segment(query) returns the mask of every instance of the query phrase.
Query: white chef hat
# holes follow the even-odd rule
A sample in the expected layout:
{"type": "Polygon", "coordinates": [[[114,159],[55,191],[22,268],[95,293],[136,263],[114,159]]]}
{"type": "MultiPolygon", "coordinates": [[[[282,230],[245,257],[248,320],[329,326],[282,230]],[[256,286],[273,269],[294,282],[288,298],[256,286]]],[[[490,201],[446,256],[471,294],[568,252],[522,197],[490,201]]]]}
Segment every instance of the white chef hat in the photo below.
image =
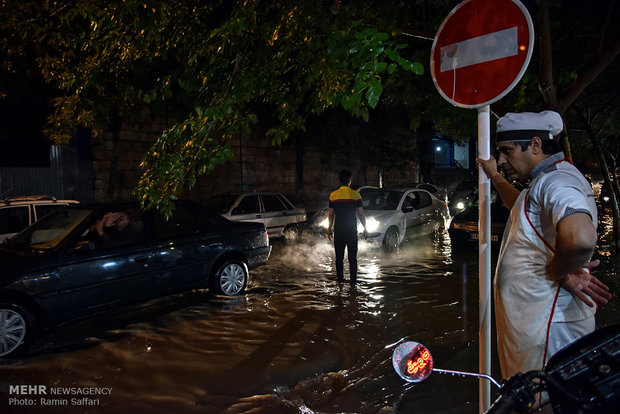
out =
{"type": "Polygon", "coordinates": [[[512,113],[508,113],[497,121],[496,136],[496,142],[505,141],[528,140],[536,136],[542,139],[552,138],[563,130],[563,122],[561,116],[555,111],[548,110],[538,113],[532,112],[512,113]]]}

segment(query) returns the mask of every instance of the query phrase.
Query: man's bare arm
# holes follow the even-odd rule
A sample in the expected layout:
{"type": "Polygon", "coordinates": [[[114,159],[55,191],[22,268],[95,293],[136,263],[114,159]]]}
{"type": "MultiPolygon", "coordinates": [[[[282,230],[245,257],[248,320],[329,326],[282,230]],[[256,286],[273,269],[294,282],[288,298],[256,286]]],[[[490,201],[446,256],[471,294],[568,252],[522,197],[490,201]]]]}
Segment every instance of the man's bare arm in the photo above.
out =
{"type": "Polygon", "coordinates": [[[588,262],[596,247],[597,233],[589,215],[585,213],[575,213],[564,218],[557,224],[557,236],[554,256],[548,267],[549,277],[553,280],[560,282],[561,286],[578,297],[589,306],[594,306],[587,296],[598,303],[605,304],[611,297],[608,287],[590,273],[592,268],[598,265],[598,261],[588,262]]]}
{"type": "Polygon", "coordinates": [[[492,155],[487,161],[479,157],[476,160],[487,176],[491,181],[496,189],[503,203],[510,209],[512,208],[520,193],[520,191],[510,184],[497,169],[497,163],[494,157],[492,155]]]}

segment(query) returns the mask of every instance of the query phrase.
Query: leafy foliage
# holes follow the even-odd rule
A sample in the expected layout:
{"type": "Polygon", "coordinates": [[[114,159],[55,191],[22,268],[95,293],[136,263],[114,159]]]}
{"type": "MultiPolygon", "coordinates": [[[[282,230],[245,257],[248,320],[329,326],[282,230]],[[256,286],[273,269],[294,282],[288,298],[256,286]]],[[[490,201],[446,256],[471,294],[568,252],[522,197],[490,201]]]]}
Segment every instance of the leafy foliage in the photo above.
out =
{"type": "MultiPolygon", "coordinates": [[[[413,147],[401,137],[385,137],[384,131],[394,123],[414,131],[438,131],[462,143],[475,135],[476,112],[453,108],[440,98],[425,70],[434,33],[454,4],[451,0],[241,0],[43,0],[5,1],[0,2],[0,48],[6,58],[0,64],[0,80],[33,69],[32,56],[45,79],[59,88],[45,133],[57,143],[67,143],[77,128],[89,128],[94,137],[119,128],[122,121],[130,121],[146,107],[152,112],[163,114],[177,121],[158,138],[142,162],[143,174],[135,191],[145,207],[157,207],[169,213],[171,199],[196,183],[197,175],[206,174],[232,157],[230,138],[250,131],[259,122],[269,117],[266,138],[276,145],[307,130],[308,122],[330,111],[343,111],[369,126],[359,146],[361,155],[370,159],[385,153],[384,147],[413,147]]],[[[539,110],[569,105],[575,98],[576,86],[587,84],[588,67],[618,36],[619,28],[603,2],[591,2],[584,12],[577,1],[542,0],[525,2],[534,17],[540,5],[549,4],[553,45],[553,74],[537,69],[545,66],[545,59],[536,55],[518,87],[492,108],[498,116],[509,110],[539,110]],[[591,45],[598,40],[597,46],[574,48],[574,44],[591,45]],[[612,18],[602,25],[605,15],[612,18]]],[[[411,157],[411,151],[402,151],[392,157],[380,157],[379,163],[397,165],[400,157],[411,157]]],[[[0,100],[7,92],[0,82],[0,100]]]]}
{"type": "Polygon", "coordinates": [[[173,197],[194,184],[198,175],[208,173],[233,155],[227,142],[236,134],[248,132],[258,120],[259,113],[267,107],[276,121],[267,132],[267,138],[279,145],[295,131],[304,131],[307,116],[320,114],[329,108],[341,107],[353,115],[367,121],[371,109],[377,106],[383,94],[386,79],[404,71],[419,75],[423,74],[423,65],[405,58],[402,53],[406,46],[397,34],[370,26],[361,16],[359,5],[343,4],[341,8],[329,10],[337,2],[304,0],[272,1],[250,0],[239,1],[159,0],[146,2],[135,0],[47,0],[49,1],[2,2],[2,14],[14,16],[1,27],[6,48],[14,58],[26,51],[36,51],[39,66],[47,81],[56,83],[62,92],[55,98],[46,133],[57,143],[67,143],[77,127],[89,128],[95,136],[119,126],[119,119],[128,120],[146,106],[155,112],[165,110],[177,120],[154,144],[142,162],[143,174],[136,191],[144,207],[158,207],[169,213],[173,197]]]}

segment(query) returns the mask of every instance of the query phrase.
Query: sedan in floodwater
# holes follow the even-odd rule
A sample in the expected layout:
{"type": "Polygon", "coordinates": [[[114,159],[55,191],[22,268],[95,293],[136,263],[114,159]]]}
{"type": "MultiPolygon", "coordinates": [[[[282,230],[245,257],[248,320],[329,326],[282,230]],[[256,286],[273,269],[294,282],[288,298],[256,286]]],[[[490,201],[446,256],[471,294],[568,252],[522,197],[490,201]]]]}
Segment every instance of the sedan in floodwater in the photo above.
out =
{"type": "MultiPolygon", "coordinates": [[[[478,193],[476,192],[472,198],[471,205],[455,215],[453,217],[448,230],[450,236],[451,242],[454,247],[477,247],[479,230],[478,225],[479,220],[478,193]]],[[[502,202],[496,191],[491,192],[491,232],[490,239],[493,244],[497,244],[501,243],[505,226],[510,215],[510,211],[502,202]]]]}
{"type": "Polygon", "coordinates": [[[188,201],[177,201],[173,215],[167,219],[153,210],[143,212],[137,202],[96,204],[62,207],[4,242],[0,247],[0,357],[9,355],[20,349],[31,337],[35,326],[50,326],[79,316],[114,307],[147,300],[195,288],[208,288],[224,295],[237,295],[244,291],[248,282],[249,270],[267,263],[271,248],[265,226],[259,223],[235,223],[209,211],[197,203],[188,201]]]}
{"type": "MultiPolygon", "coordinates": [[[[386,189],[374,188],[364,188],[360,189],[368,234],[368,241],[391,250],[397,248],[403,241],[420,235],[443,231],[447,228],[450,219],[447,204],[424,189],[403,187],[386,189]]],[[[311,230],[317,232],[326,230],[328,225],[327,215],[329,209],[323,209],[314,216],[311,230]]],[[[358,221],[358,232],[363,233],[363,226],[358,221]]]]}
{"type": "Polygon", "coordinates": [[[283,194],[272,192],[249,192],[240,194],[233,194],[227,193],[214,196],[206,201],[206,205],[211,209],[229,220],[237,222],[256,222],[264,224],[271,238],[277,238],[282,237],[288,240],[296,240],[307,219],[305,209],[293,205],[283,194]]]}

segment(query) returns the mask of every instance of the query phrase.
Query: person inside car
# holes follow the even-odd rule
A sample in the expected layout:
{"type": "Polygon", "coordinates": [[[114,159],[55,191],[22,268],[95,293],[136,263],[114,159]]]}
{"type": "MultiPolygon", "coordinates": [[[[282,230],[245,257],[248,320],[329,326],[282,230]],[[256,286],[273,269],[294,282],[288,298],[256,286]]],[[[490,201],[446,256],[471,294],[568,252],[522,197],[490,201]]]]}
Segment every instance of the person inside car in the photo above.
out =
{"type": "Polygon", "coordinates": [[[91,231],[88,233],[94,235],[94,242],[96,247],[110,247],[125,244],[126,240],[126,231],[130,223],[130,219],[128,213],[124,211],[119,211],[115,212],[108,212],[91,227],[91,231]]]}

